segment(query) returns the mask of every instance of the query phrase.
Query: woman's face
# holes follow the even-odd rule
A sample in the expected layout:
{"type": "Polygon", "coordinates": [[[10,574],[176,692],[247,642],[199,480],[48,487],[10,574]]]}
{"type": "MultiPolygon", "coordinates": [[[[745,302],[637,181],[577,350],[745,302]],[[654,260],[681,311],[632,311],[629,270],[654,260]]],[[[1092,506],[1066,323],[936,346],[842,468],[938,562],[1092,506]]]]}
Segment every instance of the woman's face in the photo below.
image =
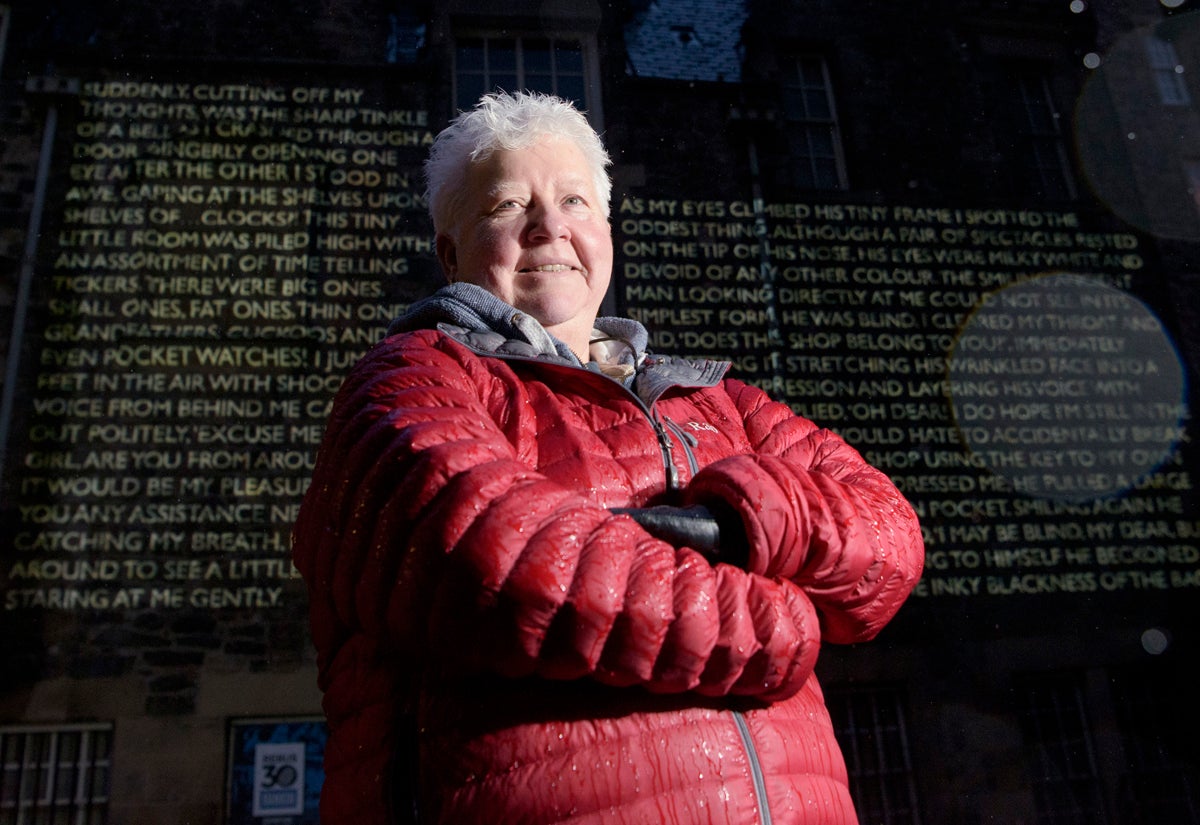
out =
{"type": "Polygon", "coordinates": [[[437,237],[438,254],[449,280],[476,284],[533,317],[582,356],[586,356],[587,340],[611,277],[613,258],[611,231],[581,150],[571,140],[548,136],[526,149],[496,151],[487,159],[468,167],[460,208],[452,226],[437,237]]]}

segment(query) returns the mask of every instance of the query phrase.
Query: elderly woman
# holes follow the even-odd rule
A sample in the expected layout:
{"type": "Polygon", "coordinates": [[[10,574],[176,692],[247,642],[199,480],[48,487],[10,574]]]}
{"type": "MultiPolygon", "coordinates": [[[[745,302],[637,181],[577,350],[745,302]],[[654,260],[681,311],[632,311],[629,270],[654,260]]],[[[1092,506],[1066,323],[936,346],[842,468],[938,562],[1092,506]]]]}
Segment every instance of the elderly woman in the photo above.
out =
{"type": "Polygon", "coordinates": [[[726,374],[728,364],[647,355],[647,331],[631,320],[597,317],[613,264],[606,151],[579,111],[546,95],[496,94],[457,118],[436,140],[426,165],[437,252],[450,284],[409,310],[351,372],[335,401],[311,485],[295,529],[295,560],[310,586],[312,625],[330,730],[321,813],[327,823],[437,822],[442,823],[855,823],[843,762],[813,669],[822,640],[849,644],[870,639],[894,615],[920,575],[924,550],[914,513],[889,480],[838,438],[726,374]]]}

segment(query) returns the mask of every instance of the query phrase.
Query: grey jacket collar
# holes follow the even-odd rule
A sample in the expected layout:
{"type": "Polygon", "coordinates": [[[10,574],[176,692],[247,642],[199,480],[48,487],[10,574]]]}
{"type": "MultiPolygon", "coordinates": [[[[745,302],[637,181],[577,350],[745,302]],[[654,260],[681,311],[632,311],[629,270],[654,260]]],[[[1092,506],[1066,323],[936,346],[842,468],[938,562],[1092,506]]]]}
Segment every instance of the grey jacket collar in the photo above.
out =
{"type": "Polygon", "coordinates": [[[615,317],[599,317],[594,326],[605,338],[623,345],[607,347],[612,361],[606,365],[583,364],[568,346],[547,332],[536,319],[520,311],[478,286],[464,283],[454,283],[413,304],[389,325],[387,335],[422,329],[439,328],[473,349],[485,353],[552,361],[585,367],[616,377],[609,367],[622,366],[631,379],[636,372],[637,393],[645,400],[654,399],[671,386],[700,387],[713,386],[722,379],[730,364],[725,361],[695,360],[675,357],[647,356],[648,334],[643,325],[631,319],[615,317]]]}
{"type": "Polygon", "coordinates": [[[411,305],[406,312],[394,320],[388,328],[388,334],[434,327],[442,323],[448,323],[473,332],[489,331],[510,339],[524,342],[538,355],[564,358],[576,364],[580,361],[564,343],[551,336],[536,319],[517,310],[479,286],[465,283],[454,283],[411,305]]]}

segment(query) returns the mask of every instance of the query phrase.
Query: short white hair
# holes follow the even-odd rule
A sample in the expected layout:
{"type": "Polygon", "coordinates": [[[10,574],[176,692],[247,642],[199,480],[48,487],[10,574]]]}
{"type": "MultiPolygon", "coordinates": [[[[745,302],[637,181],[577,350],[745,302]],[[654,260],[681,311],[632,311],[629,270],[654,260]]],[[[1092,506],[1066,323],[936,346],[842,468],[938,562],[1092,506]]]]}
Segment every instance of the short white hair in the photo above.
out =
{"type": "Polygon", "coordinates": [[[571,103],[558,97],[538,92],[497,92],[484,95],[473,108],[459,114],[435,139],[424,165],[429,210],[436,231],[441,232],[450,226],[471,163],[485,161],[494,151],[528,148],[547,136],[564,138],[573,141],[581,151],[589,167],[605,220],[609,218],[612,183],[606,168],[611,160],[600,138],[580,111],[571,103]]]}

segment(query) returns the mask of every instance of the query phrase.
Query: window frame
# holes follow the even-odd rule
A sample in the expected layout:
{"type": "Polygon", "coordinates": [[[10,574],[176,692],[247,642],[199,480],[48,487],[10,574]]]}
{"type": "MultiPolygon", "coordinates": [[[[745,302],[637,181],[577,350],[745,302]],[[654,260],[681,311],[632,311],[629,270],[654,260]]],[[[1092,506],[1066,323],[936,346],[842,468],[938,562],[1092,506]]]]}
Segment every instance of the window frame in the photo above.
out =
{"type": "Polygon", "coordinates": [[[1184,76],[1181,71],[1182,65],[1174,45],[1171,41],[1153,34],[1145,36],[1144,43],[1147,63],[1160,101],[1163,105],[1185,107],[1191,105],[1191,97],[1184,76]]]}
{"type": "Polygon", "coordinates": [[[487,92],[498,87],[491,80],[491,50],[497,42],[512,42],[516,73],[515,87],[505,91],[534,90],[559,94],[558,79],[560,74],[556,65],[551,66],[551,89],[539,85],[531,87],[526,81],[529,73],[526,63],[526,52],[530,43],[544,41],[550,44],[551,60],[556,59],[556,44],[568,42],[578,44],[581,63],[579,74],[583,92],[583,101],[577,101],[577,106],[584,112],[592,126],[599,132],[603,130],[597,46],[594,35],[578,31],[563,30],[543,31],[507,30],[501,32],[473,27],[454,31],[452,49],[452,86],[451,93],[453,109],[460,112],[465,102],[460,101],[461,80],[467,73],[460,65],[461,48],[468,41],[482,41],[484,54],[483,87],[487,92]]]}
{"type": "Polygon", "coordinates": [[[1002,67],[1001,76],[1003,86],[1000,134],[1012,134],[1014,143],[1007,157],[1015,178],[1023,181],[1027,190],[1019,193],[1051,202],[1069,202],[1078,199],[1078,190],[1061,125],[1062,114],[1057,105],[1048,78],[1050,74],[1038,65],[1013,60],[1002,67]],[[1045,122],[1047,126],[1040,126],[1038,121],[1045,122]]]}
{"type": "Polygon", "coordinates": [[[819,52],[801,52],[791,55],[788,76],[780,81],[780,108],[786,140],[789,169],[793,184],[797,189],[822,192],[846,191],[849,186],[843,141],[832,74],[827,57],[819,52]],[[819,89],[824,95],[824,104],[828,114],[813,114],[805,104],[801,112],[788,104],[793,97],[804,100],[808,93],[819,89]],[[833,185],[822,185],[819,162],[822,158],[833,163],[833,185]],[[804,64],[810,61],[817,62],[820,72],[820,85],[806,82],[804,64]],[[831,146],[831,154],[819,154],[815,151],[814,138],[819,133],[827,138],[831,146]],[[802,141],[805,145],[805,151],[799,154],[795,148],[802,141]],[[800,179],[806,174],[807,180],[800,179]]]}

